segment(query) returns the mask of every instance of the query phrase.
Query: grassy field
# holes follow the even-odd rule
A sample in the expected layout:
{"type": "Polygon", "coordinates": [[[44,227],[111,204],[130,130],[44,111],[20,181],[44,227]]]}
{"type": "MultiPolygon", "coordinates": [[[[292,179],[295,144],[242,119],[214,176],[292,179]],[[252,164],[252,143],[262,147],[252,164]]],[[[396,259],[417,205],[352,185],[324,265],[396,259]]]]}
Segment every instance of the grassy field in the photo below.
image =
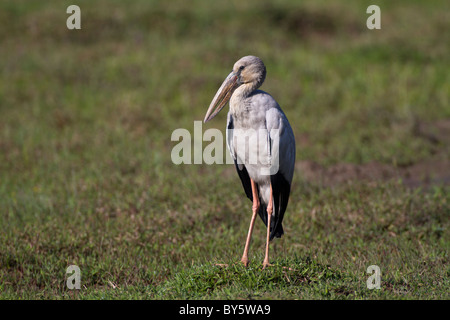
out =
{"type": "MultiPolygon", "coordinates": [[[[71,1],[42,1],[6,0],[0,2],[0,276],[0,299],[449,299],[450,143],[450,33],[450,13],[447,1],[376,1],[381,9],[381,30],[366,29],[366,9],[374,1],[237,1],[214,3],[207,1],[76,1],[81,9],[81,30],[66,29],[67,9],[71,1]],[[271,268],[261,271],[265,238],[263,224],[257,219],[251,248],[249,269],[239,264],[252,211],[233,165],[176,165],[171,162],[172,130],[184,127],[193,134],[194,121],[202,120],[212,97],[236,60],[250,53],[262,57],[269,72],[262,89],[274,95],[290,120],[297,140],[297,160],[290,202],[285,218],[285,236],[271,244],[271,268]],[[66,268],[73,263],[81,268],[81,290],[68,290],[66,268]],[[366,285],[369,265],[379,265],[381,272],[381,289],[369,290],[366,285]]],[[[226,111],[202,127],[225,130],[226,111]]]]}

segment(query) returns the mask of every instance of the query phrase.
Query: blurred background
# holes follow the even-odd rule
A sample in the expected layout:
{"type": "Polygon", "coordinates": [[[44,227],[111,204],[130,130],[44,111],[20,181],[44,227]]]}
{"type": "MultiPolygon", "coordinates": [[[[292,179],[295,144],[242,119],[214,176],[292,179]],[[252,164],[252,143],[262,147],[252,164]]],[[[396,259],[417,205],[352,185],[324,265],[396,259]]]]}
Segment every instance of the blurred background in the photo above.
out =
{"type": "MultiPolygon", "coordinates": [[[[449,27],[450,15],[448,1],[237,1],[216,2],[206,1],[15,1],[3,0],[0,4],[0,163],[1,283],[13,283],[3,294],[22,297],[48,287],[47,297],[64,292],[60,271],[72,262],[84,265],[86,283],[102,288],[105,277],[118,284],[126,277],[134,285],[163,283],[180,267],[201,259],[227,256],[238,259],[248,225],[250,204],[246,199],[233,165],[174,165],[170,160],[172,131],[184,127],[193,134],[193,121],[202,120],[212,98],[236,60],[245,55],[259,55],[267,66],[267,78],[261,89],[270,93],[280,104],[290,121],[297,141],[297,161],[292,198],[286,221],[291,237],[284,252],[315,255],[320,260],[346,264],[327,251],[327,236],[337,229],[351,233],[351,225],[374,217],[351,216],[353,204],[335,203],[335,211],[341,212],[340,228],[333,224],[332,212],[319,214],[325,203],[363,192],[369,201],[359,199],[355,207],[376,206],[378,214],[390,193],[400,192],[395,201],[416,201],[417,230],[425,232],[425,241],[439,252],[448,244],[448,186],[450,182],[449,27]],[[81,30],[68,30],[66,8],[73,3],[81,7],[81,30]],[[368,30],[366,7],[376,3],[381,9],[381,30],[368,30]],[[434,190],[434,200],[422,198],[411,190],[434,190]],[[361,181],[376,184],[369,191],[358,185],[361,181]],[[322,227],[311,222],[311,216],[322,221],[322,227]],[[388,185],[392,179],[400,184],[388,185]]],[[[382,208],[388,231],[399,234],[405,224],[395,218],[412,212],[400,206],[401,214],[382,208]]],[[[217,128],[225,132],[226,111],[202,128],[217,128]]],[[[354,255],[360,251],[337,235],[331,241],[354,255]]],[[[374,232],[369,228],[354,234],[356,240],[374,232]]],[[[255,248],[263,248],[264,236],[255,241],[255,248]]],[[[385,251],[374,251],[373,255],[380,258],[385,251]]]]}

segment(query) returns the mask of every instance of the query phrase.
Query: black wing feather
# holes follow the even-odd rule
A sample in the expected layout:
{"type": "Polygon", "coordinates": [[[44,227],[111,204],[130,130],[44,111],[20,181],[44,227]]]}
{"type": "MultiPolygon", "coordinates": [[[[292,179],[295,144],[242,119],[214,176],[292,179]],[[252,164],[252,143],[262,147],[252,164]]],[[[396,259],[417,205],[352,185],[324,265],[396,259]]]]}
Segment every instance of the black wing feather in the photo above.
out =
{"type": "Polygon", "coordinates": [[[251,181],[248,173],[244,165],[241,165],[242,168],[239,168],[239,165],[238,165],[236,160],[234,160],[235,166],[238,174],[241,181],[246,194],[248,198],[252,201],[253,201],[252,190],[251,185],[251,181]]]}
{"type": "Polygon", "coordinates": [[[280,172],[276,174],[271,176],[271,180],[273,196],[273,200],[274,216],[271,222],[271,226],[270,241],[275,237],[280,238],[284,233],[282,225],[282,221],[287,207],[290,193],[290,184],[280,172]]]}

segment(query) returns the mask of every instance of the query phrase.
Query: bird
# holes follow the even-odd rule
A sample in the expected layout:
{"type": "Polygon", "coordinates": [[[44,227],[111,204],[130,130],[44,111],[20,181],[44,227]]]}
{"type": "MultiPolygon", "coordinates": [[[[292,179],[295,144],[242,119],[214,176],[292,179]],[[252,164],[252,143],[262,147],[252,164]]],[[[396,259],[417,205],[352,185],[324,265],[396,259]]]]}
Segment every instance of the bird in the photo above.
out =
{"type": "Polygon", "coordinates": [[[266,68],[262,60],[258,57],[250,55],[241,58],[234,65],[232,70],[225,79],[212,100],[204,118],[204,124],[214,118],[229,101],[229,110],[227,118],[226,137],[226,143],[246,195],[252,202],[252,215],[241,261],[247,268],[249,264],[249,249],[256,216],[259,215],[266,227],[267,231],[263,269],[271,265],[269,261],[269,244],[275,237],[280,238],[284,233],[282,223],[289,199],[294,171],[296,151],[295,137],[291,126],[285,114],[277,102],[269,93],[259,90],[266,77],[266,68]]]}

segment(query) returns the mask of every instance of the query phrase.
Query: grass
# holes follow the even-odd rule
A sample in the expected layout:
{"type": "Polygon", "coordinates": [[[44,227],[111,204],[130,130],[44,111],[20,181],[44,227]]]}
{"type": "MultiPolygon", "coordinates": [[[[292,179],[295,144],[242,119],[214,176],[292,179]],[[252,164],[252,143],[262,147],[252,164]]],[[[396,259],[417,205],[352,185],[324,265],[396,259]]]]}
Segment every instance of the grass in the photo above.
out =
{"type": "MultiPolygon", "coordinates": [[[[125,4],[119,1],[78,1],[82,14],[82,30],[67,31],[65,10],[71,3],[4,1],[0,4],[0,71],[0,299],[449,299],[449,201],[448,172],[434,171],[444,183],[407,186],[404,176],[368,181],[349,178],[329,185],[310,178],[297,167],[285,224],[285,236],[271,244],[273,267],[261,272],[265,234],[258,219],[250,251],[250,268],[239,265],[252,208],[231,165],[174,165],[169,157],[175,142],[169,141],[173,130],[184,127],[193,133],[193,120],[202,120],[213,95],[235,61],[242,56],[253,53],[264,59],[269,73],[262,89],[271,93],[284,109],[293,127],[297,143],[297,162],[312,161],[328,169],[340,164],[364,165],[373,162],[401,170],[433,160],[449,165],[449,53],[448,40],[449,14],[444,0],[430,3],[380,1],[383,29],[372,32],[366,28],[366,1],[336,2],[306,1],[297,4],[282,0],[221,3],[210,6],[208,1],[136,1],[125,4]],[[67,290],[65,269],[72,264],[81,267],[81,290],[67,290]],[[381,270],[381,290],[367,290],[367,266],[378,265],[381,270]]],[[[203,128],[225,129],[226,115],[224,111],[203,128]]]]}

